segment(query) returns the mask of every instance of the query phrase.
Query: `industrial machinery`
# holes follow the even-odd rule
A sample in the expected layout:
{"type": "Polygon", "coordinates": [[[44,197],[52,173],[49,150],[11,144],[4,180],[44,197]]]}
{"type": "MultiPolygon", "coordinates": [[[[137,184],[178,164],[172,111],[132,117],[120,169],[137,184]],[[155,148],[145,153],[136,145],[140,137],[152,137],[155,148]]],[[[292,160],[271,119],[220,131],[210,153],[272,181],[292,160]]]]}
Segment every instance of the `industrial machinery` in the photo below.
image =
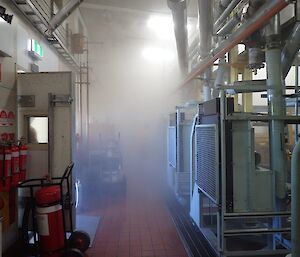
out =
{"type": "Polygon", "coordinates": [[[168,182],[172,189],[173,187],[177,200],[184,206],[189,208],[190,188],[190,139],[194,117],[197,112],[198,103],[192,102],[190,103],[186,103],[185,105],[176,107],[176,113],[170,114],[170,120],[168,130],[168,182]]]}
{"type": "Polygon", "coordinates": [[[114,189],[120,190],[124,193],[126,193],[127,184],[127,180],[123,168],[122,157],[119,142],[120,138],[116,139],[109,140],[105,146],[102,149],[100,156],[100,166],[98,170],[99,173],[100,183],[103,189],[111,189],[116,188],[114,189]]]}
{"type": "Polygon", "coordinates": [[[96,186],[98,190],[121,192],[126,193],[127,183],[126,175],[125,175],[123,167],[123,161],[120,142],[121,140],[120,133],[116,135],[114,125],[105,123],[106,124],[99,124],[90,128],[94,128],[94,134],[92,133],[94,137],[99,139],[94,141],[91,145],[90,164],[91,166],[90,181],[88,182],[90,186],[92,185],[96,186]]]}
{"type": "MultiPolygon", "coordinates": [[[[169,128],[169,163],[175,164],[176,172],[183,169],[178,164],[184,163],[185,154],[190,156],[189,168],[190,182],[190,203],[189,214],[193,223],[201,232],[217,256],[285,256],[290,253],[294,256],[300,256],[300,211],[299,202],[300,186],[299,167],[300,153],[298,124],[300,123],[299,112],[299,54],[300,44],[299,1],[256,1],[252,0],[244,1],[194,0],[198,5],[199,37],[194,37],[194,43],[181,39],[186,37],[186,31],[181,31],[180,27],[186,27],[187,19],[188,3],[184,1],[169,0],[175,25],[175,34],[182,66],[187,60],[190,66],[182,69],[182,73],[189,71],[181,86],[188,87],[197,83],[203,86],[203,97],[191,126],[191,136],[182,136],[178,124],[183,122],[182,115],[177,113],[177,123],[169,128]],[[189,144],[181,154],[180,146],[189,144]],[[176,149],[176,154],[170,154],[170,149],[176,149]]],[[[176,193],[176,182],[173,186],[176,193]]]]}

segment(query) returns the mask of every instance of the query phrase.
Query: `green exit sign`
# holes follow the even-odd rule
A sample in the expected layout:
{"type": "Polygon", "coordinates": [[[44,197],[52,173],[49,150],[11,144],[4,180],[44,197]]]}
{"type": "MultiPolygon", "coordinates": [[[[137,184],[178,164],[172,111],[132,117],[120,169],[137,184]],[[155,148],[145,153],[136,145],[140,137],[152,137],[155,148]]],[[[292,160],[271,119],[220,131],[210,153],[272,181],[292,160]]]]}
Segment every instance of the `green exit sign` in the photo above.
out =
{"type": "Polygon", "coordinates": [[[43,58],[44,54],[43,48],[41,46],[35,39],[30,39],[28,43],[28,50],[31,55],[36,58],[40,58],[39,59],[43,58]]]}

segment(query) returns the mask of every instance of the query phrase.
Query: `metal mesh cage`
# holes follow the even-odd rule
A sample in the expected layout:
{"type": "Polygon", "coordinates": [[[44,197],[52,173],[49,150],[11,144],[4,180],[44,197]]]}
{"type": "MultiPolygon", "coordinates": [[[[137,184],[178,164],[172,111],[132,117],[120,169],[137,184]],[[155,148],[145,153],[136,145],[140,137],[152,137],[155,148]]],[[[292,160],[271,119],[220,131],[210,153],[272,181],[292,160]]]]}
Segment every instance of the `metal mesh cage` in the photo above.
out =
{"type": "Polygon", "coordinates": [[[217,203],[218,189],[218,170],[219,156],[218,137],[218,133],[217,126],[213,124],[214,125],[200,125],[196,127],[196,144],[197,150],[196,154],[197,160],[197,178],[196,182],[200,189],[204,193],[213,200],[217,203]]]}

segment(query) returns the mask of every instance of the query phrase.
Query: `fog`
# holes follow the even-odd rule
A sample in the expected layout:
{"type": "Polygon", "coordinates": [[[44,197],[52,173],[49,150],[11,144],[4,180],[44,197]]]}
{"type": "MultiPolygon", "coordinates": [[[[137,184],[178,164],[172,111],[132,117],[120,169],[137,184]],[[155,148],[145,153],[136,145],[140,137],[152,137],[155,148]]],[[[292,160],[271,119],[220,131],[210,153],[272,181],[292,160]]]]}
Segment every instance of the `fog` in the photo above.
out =
{"type": "MultiPolygon", "coordinates": [[[[90,131],[89,135],[90,161],[89,179],[82,180],[82,191],[89,195],[102,194],[110,194],[111,192],[103,191],[99,192],[99,187],[104,186],[97,182],[100,172],[98,156],[110,139],[117,139],[122,161],[122,169],[127,179],[127,194],[134,196],[142,194],[162,192],[165,187],[166,170],[167,138],[168,114],[175,111],[175,106],[181,101],[181,97],[177,90],[181,78],[178,68],[176,48],[172,25],[157,31],[161,23],[155,28],[156,19],[171,20],[171,16],[150,13],[136,12],[113,12],[105,10],[82,9],[89,33],[90,73],[91,80],[90,91],[90,131]]],[[[90,205],[85,201],[85,206],[90,205]]]]}

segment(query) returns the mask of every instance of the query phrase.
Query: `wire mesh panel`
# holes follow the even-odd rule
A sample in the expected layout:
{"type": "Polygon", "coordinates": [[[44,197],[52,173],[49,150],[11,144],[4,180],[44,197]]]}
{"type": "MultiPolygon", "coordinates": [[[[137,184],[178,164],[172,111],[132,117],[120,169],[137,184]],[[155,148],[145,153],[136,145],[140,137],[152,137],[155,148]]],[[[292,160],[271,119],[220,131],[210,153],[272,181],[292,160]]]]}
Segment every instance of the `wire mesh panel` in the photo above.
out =
{"type": "Polygon", "coordinates": [[[168,129],[168,161],[171,166],[175,168],[176,166],[176,130],[175,126],[170,126],[168,129]]]}
{"type": "Polygon", "coordinates": [[[196,127],[196,144],[197,150],[196,154],[197,162],[197,178],[196,182],[202,192],[204,193],[215,202],[218,202],[218,181],[219,159],[218,134],[217,126],[214,124],[210,125],[200,125],[196,127]]]}

